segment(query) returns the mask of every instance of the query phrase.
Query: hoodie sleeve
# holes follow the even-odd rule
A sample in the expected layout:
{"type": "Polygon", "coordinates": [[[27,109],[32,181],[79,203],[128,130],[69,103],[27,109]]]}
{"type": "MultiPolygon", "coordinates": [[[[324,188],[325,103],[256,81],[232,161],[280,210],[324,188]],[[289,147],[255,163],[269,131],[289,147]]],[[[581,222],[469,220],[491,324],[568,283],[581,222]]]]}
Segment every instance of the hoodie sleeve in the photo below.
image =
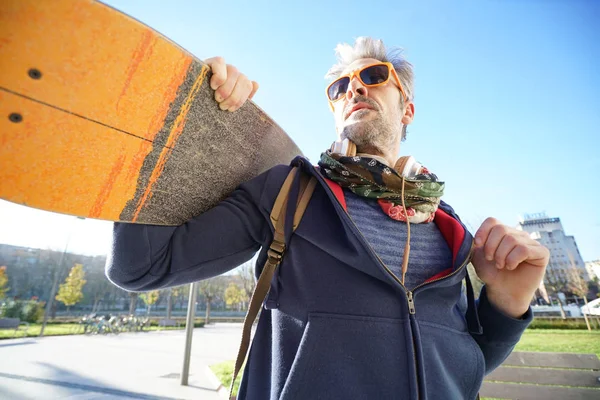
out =
{"type": "Polygon", "coordinates": [[[497,309],[494,305],[490,303],[487,297],[485,284],[482,289],[478,302],[478,312],[480,321],[483,331],[481,335],[473,334],[474,338],[479,345],[483,353],[486,364],[486,375],[490,373],[500,365],[510,354],[520,339],[525,330],[533,320],[533,315],[531,307],[519,320],[508,316],[497,309]]]}
{"type": "Polygon", "coordinates": [[[268,221],[259,206],[269,174],[281,168],[276,167],[241,185],[226,199],[213,208],[192,219],[183,225],[174,227],[123,223],[114,223],[112,248],[107,260],[106,274],[110,281],[124,289],[132,291],[144,291],[179,285],[213,277],[224,273],[251,259],[271,232],[268,221]]]}

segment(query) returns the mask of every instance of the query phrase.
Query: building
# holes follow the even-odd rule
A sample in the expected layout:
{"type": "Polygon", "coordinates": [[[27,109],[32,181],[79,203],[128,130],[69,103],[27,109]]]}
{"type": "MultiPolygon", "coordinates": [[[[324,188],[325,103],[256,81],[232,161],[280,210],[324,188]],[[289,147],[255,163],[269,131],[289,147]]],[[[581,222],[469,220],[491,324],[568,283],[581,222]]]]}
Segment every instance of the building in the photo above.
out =
{"type": "Polygon", "coordinates": [[[565,234],[560,218],[550,218],[543,214],[533,214],[523,217],[516,228],[529,233],[531,237],[539,242],[550,250],[550,257],[549,264],[547,269],[555,272],[561,275],[566,275],[567,271],[572,266],[579,268],[584,279],[587,281],[591,280],[582,257],[579,251],[574,237],[565,234]]]}
{"type": "Polygon", "coordinates": [[[600,280],[600,260],[596,260],[594,261],[590,261],[585,263],[586,269],[591,279],[597,278],[596,279],[600,280]]]}

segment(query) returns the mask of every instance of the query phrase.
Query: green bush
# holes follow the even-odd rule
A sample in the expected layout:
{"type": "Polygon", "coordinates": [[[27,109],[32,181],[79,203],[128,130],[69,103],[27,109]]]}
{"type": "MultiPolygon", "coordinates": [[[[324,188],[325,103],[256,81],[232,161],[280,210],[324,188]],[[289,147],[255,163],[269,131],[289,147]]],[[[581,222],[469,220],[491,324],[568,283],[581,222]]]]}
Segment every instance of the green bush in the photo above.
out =
{"type": "MultiPolygon", "coordinates": [[[[53,320],[49,320],[47,321],[47,325],[55,325],[74,324],[78,324],[81,322],[81,318],[77,318],[79,319],[71,319],[59,320],[57,319],[53,320]]],[[[42,318],[43,316],[43,311],[42,313],[42,318]]]]}
{"type": "Polygon", "coordinates": [[[3,309],[2,316],[5,318],[17,318],[24,322],[35,323],[39,321],[43,318],[44,310],[44,304],[35,300],[24,301],[18,300],[8,302],[3,309]]]}
{"type": "MultiPolygon", "coordinates": [[[[532,322],[529,327],[529,329],[587,329],[587,327],[584,319],[539,319],[535,318],[532,322]]],[[[593,325],[593,320],[589,322],[593,325]]]]}
{"type": "Polygon", "coordinates": [[[31,300],[33,301],[27,301],[23,308],[22,320],[31,323],[35,323],[39,322],[43,319],[44,313],[44,304],[40,302],[31,300]]]}
{"type": "Polygon", "coordinates": [[[22,307],[22,302],[18,301],[9,301],[11,302],[7,302],[3,308],[2,317],[5,318],[20,318],[23,306],[22,307]]]}

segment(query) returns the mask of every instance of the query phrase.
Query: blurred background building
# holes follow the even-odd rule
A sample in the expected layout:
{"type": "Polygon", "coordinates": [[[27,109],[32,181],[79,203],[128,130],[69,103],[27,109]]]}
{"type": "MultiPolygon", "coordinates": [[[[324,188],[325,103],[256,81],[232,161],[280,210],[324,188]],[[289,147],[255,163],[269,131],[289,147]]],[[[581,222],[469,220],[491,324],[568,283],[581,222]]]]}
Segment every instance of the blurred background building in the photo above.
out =
{"type": "Polygon", "coordinates": [[[592,279],[600,279],[600,260],[593,260],[595,261],[590,261],[585,263],[586,269],[591,280],[592,279]]]}
{"type": "Polygon", "coordinates": [[[519,222],[517,229],[528,232],[532,238],[536,240],[550,250],[550,258],[547,270],[560,275],[566,276],[570,268],[575,268],[579,270],[584,280],[588,281],[592,279],[583,260],[574,237],[566,234],[561,223],[560,218],[554,217],[550,218],[544,213],[539,213],[535,214],[526,214],[519,222]]]}

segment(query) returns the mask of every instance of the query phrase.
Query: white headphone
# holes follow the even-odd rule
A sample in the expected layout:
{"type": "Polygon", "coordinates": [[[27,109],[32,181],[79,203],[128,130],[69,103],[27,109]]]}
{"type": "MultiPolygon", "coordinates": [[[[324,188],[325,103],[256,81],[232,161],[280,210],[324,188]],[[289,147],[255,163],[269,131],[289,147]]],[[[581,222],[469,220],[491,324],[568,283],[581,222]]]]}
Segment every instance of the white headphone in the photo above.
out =
{"type": "MultiPolygon", "coordinates": [[[[407,178],[413,177],[421,173],[423,166],[412,156],[403,156],[398,159],[394,165],[394,169],[398,174],[407,178]]],[[[348,157],[353,157],[357,155],[357,150],[356,145],[347,138],[341,141],[337,141],[333,143],[330,149],[332,153],[348,157]]],[[[363,154],[367,157],[371,155],[363,154]]],[[[381,157],[371,156],[377,158],[381,157]]]]}

